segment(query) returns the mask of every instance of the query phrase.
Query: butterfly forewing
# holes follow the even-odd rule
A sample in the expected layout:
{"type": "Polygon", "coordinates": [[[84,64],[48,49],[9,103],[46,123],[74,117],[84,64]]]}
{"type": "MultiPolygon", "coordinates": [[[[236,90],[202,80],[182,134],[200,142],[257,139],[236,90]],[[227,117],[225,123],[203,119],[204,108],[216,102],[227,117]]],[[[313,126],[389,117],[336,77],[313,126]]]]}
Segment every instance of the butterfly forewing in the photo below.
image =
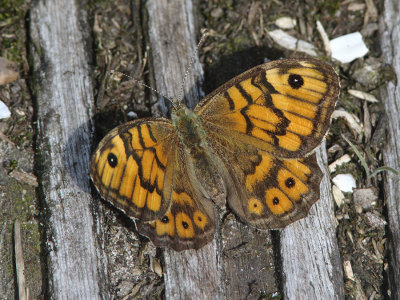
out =
{"type": "Polygon", "coordinates": [[[90,169],[91,177],[102,197],[124,211],[128,216],[145,220],[153,220],[165,214],[170,204],[170,196],[172,192],[170,188],[176,151],[175,145],[176,135],[169,120],[158,118],[156,119],[138,120],[118,127],[106,135],[92,157],[90,169]]]}
{"type": "Polygon", "coordinates": [[[210,130],[220,129],[220,133],[253,145],[278,157],[287,158],[303,157],[319,145],[329,127],[331,114],[334,108],[339,91],[338,76],[328,64],[312,59],[290,59],[268,63],[254,68],[236,77],[206,97],[195,109],[201,116],[210,130]]]}

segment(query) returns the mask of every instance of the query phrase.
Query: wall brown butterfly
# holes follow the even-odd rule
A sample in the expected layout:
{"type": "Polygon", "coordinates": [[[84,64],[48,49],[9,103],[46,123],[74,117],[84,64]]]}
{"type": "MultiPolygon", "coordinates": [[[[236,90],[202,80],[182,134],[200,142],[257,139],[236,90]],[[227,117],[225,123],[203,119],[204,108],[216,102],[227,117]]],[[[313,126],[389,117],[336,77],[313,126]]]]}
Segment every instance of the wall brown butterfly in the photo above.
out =
{"type": "Polygon", "coordinates": [[[339,93],[339,78],[331,66],[319,60],[306,58],[274,61],[255,67],[232,79],[204,98],[192,111],[175,99],[171,120],[164,118],[150,118],[137,120],[122,125],[109,132],[100,143],[91,160],[90,175],[101,196],[135,220],[139,232],[151,239],[156,246],[168,246],[178,251],[192,248],[197,249],[213,239],[215,228],[215,205],[227,205],[244,222],[261,229],[281,228],[307,215],[310,208],[319,198],[319,190],[322,174],[313,151],[321,142],[330,125],[330,121],[339,93]]]}

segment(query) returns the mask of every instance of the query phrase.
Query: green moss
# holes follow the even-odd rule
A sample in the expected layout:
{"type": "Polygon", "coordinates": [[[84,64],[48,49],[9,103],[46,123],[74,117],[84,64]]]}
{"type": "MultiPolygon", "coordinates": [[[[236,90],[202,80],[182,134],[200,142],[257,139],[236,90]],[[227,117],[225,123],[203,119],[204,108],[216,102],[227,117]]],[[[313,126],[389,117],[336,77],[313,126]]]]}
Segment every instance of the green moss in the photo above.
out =
{"type": "Polygon", "coordinates": [[[327,11],[330,15],[334,15],[337,11],[341,2],[341,0],[331,0],[329,1],[319,1],[317,5],[318,9],[321,11],[327,11]]]}
{"type": "Polygon", "coordinates": [[[18,19],[24,16],[26,11],[22,8],[24,3],[27,1],[23,0],[3,0],[1,1],[0,2],[0,21],[3,22],[10,22],[10,18],[12,20],[18,19]]]}
{"type": "MultiPolygon", "coordinates": [[[[39,225],[35,217],[38,214],[35,193],[35,189],[31,186],[21,183],[8,176],[4,185],[8,189],[4,197],[2,204],[2,209],[0,212],[0,230],[4,229],[3,242],[5,246],[1,254],[1,259],[4,264],[2,269],[8,273],[7,278],[14,278],[14,242],[13,238],[14,234],[14,224],[17,219],[21,226],[21,232],[26,280],[29,286],[36,285],[35,291],[40,290],[41,274],[40,260],[41,242],[41,238],[39,229],[39,225]]],[[[14,163],[17,164],[16,160],[14,163]]]]}
{"type": "MultiPolygon", "coordinates": [[[[21,66],[23,62],[22,58],[25,51],[25,17],[28,7],[27,2],[23,0],[4,0],[0,2],[0,22],[11,26],[5,26],[2,42],[0,46],[0,55],[10,60],[15,62],[21,66]]],[[[0,27],[0,33],[3,33],[3,29],[2,31],[0,27]]]]}
{"type": "Polygon", "coordinates": [[[217,48],[222,50],[222,54],[229,55],[240,51],[241,50],[248,48],[248,45],[253,43],[253,40],[249,37],[251,36],[243,34],[231,39],[230,39],[223,43],[218,43],[217,48]]]}

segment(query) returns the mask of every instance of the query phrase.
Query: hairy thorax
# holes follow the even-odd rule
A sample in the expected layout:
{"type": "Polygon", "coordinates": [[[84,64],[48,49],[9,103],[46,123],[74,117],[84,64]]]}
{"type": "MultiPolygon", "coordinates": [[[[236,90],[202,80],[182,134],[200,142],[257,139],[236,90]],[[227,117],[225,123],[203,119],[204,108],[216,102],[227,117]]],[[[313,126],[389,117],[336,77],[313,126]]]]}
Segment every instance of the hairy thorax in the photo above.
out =
{"type": "Polygon", "coordinates": [[[172,119],[173,125],[176,130],[181,143],[185,145],[186,149],[187,149],[192,157],[195,158],[202,155],[206,147],[205,142],[205,132],[200,121],[199,116],[185,106],[181,104],[176,110],[172,112],[172,119]]]}
{"type": "Polygon", "coordinates": [[[225,192],[223,189],[224,185],[220,171],[222,166],[220,162],[216,160],[216,156],[211,153],[206,141],[206,133],[203,128],[200,115],[199,116],[182,104],[180,104],[178,108],[172,112],[172,123],[176,130],[180,143],[183,145],[188,157],[190,157],[188,164],[190,171],[188,176],[193,176],[198,183],[204,196],[219,205],[223,205],[225,201],[225,192]]]}

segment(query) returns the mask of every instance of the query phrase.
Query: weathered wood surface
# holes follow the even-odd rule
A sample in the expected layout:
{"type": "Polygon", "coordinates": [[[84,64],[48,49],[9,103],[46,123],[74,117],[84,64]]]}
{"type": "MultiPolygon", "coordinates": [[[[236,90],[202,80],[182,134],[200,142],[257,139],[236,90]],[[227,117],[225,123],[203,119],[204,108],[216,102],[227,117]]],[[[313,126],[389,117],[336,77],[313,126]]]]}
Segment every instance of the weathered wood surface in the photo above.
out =
{"type": "MultiPolygon", "coordinates": [[[[194,56],[196,45],[194,24],[191,1],[152,1],[147,1],[147,8],[149,16],[149,33],[153,62],[157,90],[169,97],[182,97],[182,85],[185,71],[190,64],[190,58],[194,58],[193,65],[184,84],[184,90],[188,105],[192,107],[200,97],[201,93],[198,87],[203,78],[203,72],[197,56],[194,56]]],[[[224,295],[221,262],[221,254],[215,241],[198,250],[190,250],[177,253],[172,250],[165,250],[164,254],[165,264],[165,294],[167,299],[222,299],[224,295]]],[[[164,103],[160,103],[161,110],[165,115],[166,109],[164,103]]]]}
{"type": "MultiPolygon", "coordinates": [[[[385,0],[383,13],[380,22],[381,45],[383,57],[385,62],[393,67],[397,80],[388,82],[381,90],[381,96],[386,115],[388,132],[387,136],[388,140],[383,150],[385,166],[388,166],[400,170],[400,84],[399,80],[400,76],[400,53],[399,49],[400,41],[400,2],[396,0],[385,0]]],[[[386,273],[389,275],[389,285],[392,299],[400,299],[400,199],[400,176],[387,171],[385,178],[384,190],[388,221],[389,233],[388,245],[389,251],[389,268],[386,273]]]]}
{"type": "Polygon", "coordinates": [[[99,233],[95,230],[101,227],[101,214],[96,218],[94,213],[92,199],[88,173],[91,137],[93,129],[90,123],[94,101],[92,80],[88,63],[89,29],[86,24],[87,16],[84,10],[86,1],[53,0],[55,1],[35,1],[30,12],[30,47],[34,62],[33,70],[37,103],[37,125],[38,133],[37,142],[39,157],[42,200],[42,208],[47,224],[45,224],[47,253],[48,298],[59,299],[108,299],[105,256],[97,240],[99,233]]]}
{"type": "Polygon", "coordinates": [[[344,299],[344,284],[341,260],[336,237],[336,230],[333,207],[333,202],[329,177],[329,173],[326,167],[327,163],[327,156],[325,148],[325,143],[317,150],[317,156],[318,162],[324,174],[320,189],[321,194],[318,202],[313,205],[307,217],[292,224],[282,230],[281,241],[282,268],[284,283],[284,295],[286,299],[344,299]]]}
{"type": "MultiPolygon", "coordinates": [[[[293,225],[283,232],[282,249],[284,284],[284,291],[288,299],[308,299],[342,299],[344,295],[342,268],[335,235],[335,227],[329,181],[326,176],[321,186],[323,202],[318,204],[318,208],[313,208],[312,216],[301,223],[293,225]]],[[[226,258],[223,246],[227,239],[243,240],[240,230],[231,230],[229,238],[219,233],[213,243],[197,251],[189,251],[178,253],[168,250],[164,251],[165,261],[165,267],[166,299],[185,299],[189,297],[195,299],[244,299],[249,292],[250,281],[248,277],[248,273],[255,273],[257,281],[267,281],[266,274],[261,274],[253,269],[261,262],[239,254],[236,259],[242,262],[225,263],[226,258]],[[238,269],[243,269],[241,274],[238,269]]],[[[190,1],[176,0],[178,1],[148,1],[147,6],[149,13],[149,31],[157,89],[168,96],[179,96],[184,73],[189,63],[190,59],[194,54],[196,33],[193,27],[193,19],[190,1]]],[[[195,85],[201,83],[202,72],[196,55],[194,65],[190,71],[188,79],[185,83],[185,95],[190,107],[197,103],[199,92],[195,85]]],[[[253,243],[251,251],[259,253],[260,243],[253,243]]],[[[325,158],[322,163],[326,164],[326,152],[319,155],[325,158]]],[[[264,247],[264,256],[268,251],[264,247]]]]}

